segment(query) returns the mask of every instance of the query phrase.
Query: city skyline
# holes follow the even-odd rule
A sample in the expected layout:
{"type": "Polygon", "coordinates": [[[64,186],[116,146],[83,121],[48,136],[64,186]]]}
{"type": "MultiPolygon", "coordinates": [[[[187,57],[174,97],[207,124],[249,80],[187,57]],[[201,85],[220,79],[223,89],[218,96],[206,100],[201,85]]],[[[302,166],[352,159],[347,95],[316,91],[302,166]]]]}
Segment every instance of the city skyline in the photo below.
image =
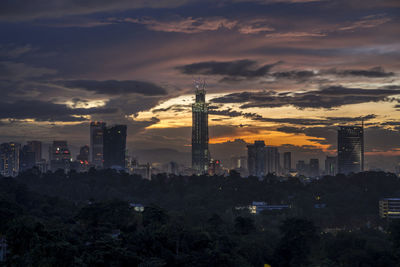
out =
{"type": "Polygon", "coordinates": [[[38,140],[47,145],[54,140],[66,140],[75,156],[83,144],[90,144],[87,125],[92,121],[103,121],[113,124],[127,124],[127,147],[131,153],[139,154],[145,158],[160,157],[166,149],[175,150],[174,155],[184,160],[190,154],[193,93],[192,81],[199,77],[207,81],[207,100],[209,104],[209,151],[217,158],[226,162],[229,155],[246,156],[246,145],[264,139],[266,146],[277,146],[281,153],[292,152],[292,166],[300,159],[318,158],[321,167],[326,154],[336,156],[336,128],[341,125],[353,125],[365,119],[365,168],[381,168],[390,171],[399,162],[400,150],[399,113],[400,89],[399,68],[400,50],[398,29],[400,7],[398,1],[328,1],[256,0],[224,1],[218,4],[211,1],[148,1],[140,4],[119,0],[112,3],[65,4],[63,0],[57,5],[32,0],[23,4],[0,3],[0,70],[0,91],[3,97],[0,103],[0,143],[38,140]]]}

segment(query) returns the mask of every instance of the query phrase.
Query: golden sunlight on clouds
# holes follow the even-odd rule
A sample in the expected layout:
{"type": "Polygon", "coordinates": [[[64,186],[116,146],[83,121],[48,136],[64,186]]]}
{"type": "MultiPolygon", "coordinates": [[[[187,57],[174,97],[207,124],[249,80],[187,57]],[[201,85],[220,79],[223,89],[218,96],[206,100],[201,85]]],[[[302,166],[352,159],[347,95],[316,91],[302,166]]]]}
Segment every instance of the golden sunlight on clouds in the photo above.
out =
{"type": "Polygon", "coordinates": [[[75,109],[76,108],[83,108],[87,109],[92,108],[104,107],[106,104],[108,100],[106,99],[96,99],[92,100],[87,100],[71,101],[71,100],[64,103],[60,103],[60,104],[64,104],[71,108],[75,109]]]}
{"type": "MultiPolygon", "coordinates": [[[[218,136],[213,136],[213,129],[210,130],[210,143],[213,144],[242,139],[249,143],[259,140],[264,140],[267,145],[278,146],[288,144],[299,146],[312,146],[321,149],[325,151],[329,151],[329,145],[323,144],[324,138],[309,136],[302,133],[286,133],[277,131],[278,127],[286,126],[299,128],[300,130],[309,127],[317,127],[338,126],[337,124],[327,125],[310,125],[279,122],[273,122],[254,120],[240,116],[230,117],[222,115],[217,115],[209,114],[209,127],[218,126],[227,127],[232,130],[225,133],[219,133],[218,136]]],[[[386,102],[385,101],[368,103],[345,105],[337,108],[327,109],[315,109],[311,108],[299,109],[293,106],[289,106],[270,108],[253,108],[241,109],[239,103],[222,104],[218,104],[218,110],[227,110],[248,113],[255,113],[267,119],[280,119],[325,120],[329,118],[355,118],[375,114],[377,117],[367,121],[373,125],[388,120],[400,120],[400,113],[394,107],[397,102],[386,102]]],[[[146,128],[147,129],[155,129],[170,128],[191,127],[192,123],[191,105],[194,100],[194,95],[185,95],[173,98],[161,103],[149,111],[141,112],[135,117],[131,118],[137,121],[147,121],[155,117],[160,121],[146,128]]],[[[223,94],[207,94],[207,100],[209,101],[214,98],[229,94],[228,92],[223,94]]],[[[209,104],[214,106],[217,104],[209,104]]]]}

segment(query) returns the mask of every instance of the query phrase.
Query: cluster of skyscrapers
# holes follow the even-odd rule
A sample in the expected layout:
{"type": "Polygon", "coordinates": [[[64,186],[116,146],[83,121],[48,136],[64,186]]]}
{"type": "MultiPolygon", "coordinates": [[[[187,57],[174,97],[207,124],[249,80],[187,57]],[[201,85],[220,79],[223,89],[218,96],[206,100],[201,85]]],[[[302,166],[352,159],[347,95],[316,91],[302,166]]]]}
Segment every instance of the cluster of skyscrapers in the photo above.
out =
{"type": "MultiPolygon", "coordinates": [[[[126,144],[127,130],[127,125],[116,125],[108,127],[105,122],[93,121],[90,125],[90,145],[81,146],[80,151],[74,162],[66,140],[55,140],[49,147],[49,156],[47,162],[42,156],[42,143],[38,141],[29,141],[25,146],[14,142],[0,144],[0,174],[4,176],[16,176],[21,171],[37,166],[42,172],[48,170],[55,171],[59,169],[67,171],[71,170],[84,171],[92,167],[99,169],[104,168],[110,168],[122,170],[133,170],[137,173],[148,178],[151,177],[151,164],[140,165],[135,161],[131,161],[127,156],[126,144]]],[[[296,168],[292,170],[292,153],[288,152],[283,152],[283,168],[280,162],[280,154],[276,146],[268,146],[261,140],[247,146],[248,153],[247,158],[239,157],[232,157],[232,163],[231,169],[237,170],[243,175],[262,177],[269,174],[280,175],[303,175],[317,178],[320,174],[320,167],[318,158],[310,159],[308,164],[303,160],[299,160],[296,164],[296,168]]],[[[199,175],[206,174],[212,175],[223,173],[221,161],[212,159],[209,152],[208,115],[208,104],[206,100],[205,82],[195,81],[195,101],[192,105],[192,173],[199,175]]],[[[340,126],[338,131],[337,152],[337,157],[328,156],[325,161],[325,175],[335,175],[339,173],[347,174],[363,171],[364,167],[364,131],[363,126],[340,126]]],[[[172,172],[177,173],[177,164],[171,161],[168,167],[172,172]]]]}
{"type": "MultiPolygon", "coordinates": [[[[320,169],[319,158],[311,158],[307,164],[303,159],[298,161],[295,169],[292,169],[292,155],[290,151],[283,154],[283,169],[280,163],[280,154],[277,147],[273,146],[266,146],[264,141],[261,140],[247,146],[247,171],[244,166],[242,157],[232,157],[232,169],[237,169],[243,174],[260,177],[270,174],[279,175],[302,175],[312,177],[317,177],[321,174],[320,169]]],[[[195,174],[212,174],[216,171],[209,168],[215,168],[215,162],[220,162],[211,159],[208,147],[209,138],[208,133],[208,105],[205,99],[205,82],[195,82],[195,101],[192,105],[192,169],[195,174]]],[[[340,126],[338,131],[337,156],[326,156],[324,175],[335,175],[339,173],[345,174],[361,172],[364,168],[364,141],[363,126],[340,126]]]]}
{"type": "Polygon", "coordinates": [[[26,145],[22,146],[18,143],[14,142],[4,143],[0,145],[0,175],[16,177],[20,171],[24,171],[30,169],[35,166],[42,172],[46,172],[47,170],[54,171],[61,169],[67,172],[71,170],[82,171],[87,171],[90,167],[101,168],[106,168],[125,169],[126,165],[126,147],[127,125],[117,125],[109,127],[103,122],[90,122],[90,146],[86,145],[81,147],[75,161],[72,158],[71,152],[67,141],[63,140],[55,140],[49,146],[48,160],[43,159],[42,154],[42,142],[38,141],[28,141],[26,145]]]}
{"type": "MultiPolygon", "coordinates": [[[[284,164],[282,169],[279,163],[280,159],[280,155],[277,147],[270,146],[266,146],[264,141],[255,141],[254,144],[248,145],[248,174],[252,176],[262,177],[268,174],[283,175],[302,175],[312,177],[318,177],[321,173],[319,159],[315,158],[310,159],[308,164],[303,160],[299,160],[296,165],[295,169],[292,169],[292,157],[291,152],[285,152],[283,155],[284,164]]],[[[338,131],[337,152],[337,156],[327,156],[325,160],[325,166],[324,175],[335,175],[339,173],[343,174],[356,173],[364,170],[364,131],[363,126],[340,126],[338,131]]]]}

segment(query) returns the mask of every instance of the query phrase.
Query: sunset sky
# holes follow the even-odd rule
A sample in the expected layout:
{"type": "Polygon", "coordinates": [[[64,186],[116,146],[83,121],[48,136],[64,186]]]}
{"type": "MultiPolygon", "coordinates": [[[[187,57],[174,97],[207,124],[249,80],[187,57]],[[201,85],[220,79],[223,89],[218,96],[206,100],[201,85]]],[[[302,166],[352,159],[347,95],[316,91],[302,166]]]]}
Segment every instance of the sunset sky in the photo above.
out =
{"type": "Polygon", "coordinates": [[[146,0],[135,1],[123,0],[31,0],[9,1],[0,1],[0,142],[38,140],[49,143],[53,140],[67,140],[75,151],[82,145],[89,143],[89,120],[101,120],[111,124],[122,123],[128,125],[128,147],[132,154],[139,157],[142,152],[157,153],[167,148],[189,156],[191,137],[191,105],[194,95],[193,80],[200,78],[207,81],[207,99],[211,105],[209,119],[211,151],[213,155],[227,161],[231,155],[245,155],[246,143],[263,139],[267,145],[279,146],[281,151],[294,151],[295,159],[319,157],[322,161],[324,154],[336,154],[337,125],[359,124],[364,117],[367,168],[391,168],[400,153],[400,0],[348,0],[174,0],[168,1],[146,0]],[[382,158],[391,163],[382,163],[382,158]]]}

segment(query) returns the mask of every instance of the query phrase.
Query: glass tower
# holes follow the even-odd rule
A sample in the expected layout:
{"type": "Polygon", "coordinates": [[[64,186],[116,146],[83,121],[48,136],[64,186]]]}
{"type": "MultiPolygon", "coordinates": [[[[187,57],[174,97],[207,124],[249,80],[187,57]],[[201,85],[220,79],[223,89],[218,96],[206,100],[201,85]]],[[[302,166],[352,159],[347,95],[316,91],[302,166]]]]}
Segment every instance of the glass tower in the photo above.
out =
{"type": "Polygon", "coordinates": [[[127,132],[127,125],[117,125],[105,128],[103,140],[103,168],[109,168],[124,169],[125,167],[126,144],[127,132]]]}
{"type": "Polygon", "coordinates": [[[102,168],[103,166],[103,142],[104,132],[106,124],[102,122],[95,121],[90,123],[90,162],[97,168],[102,168]]]}
{"type": "Polygon", "coordinates": [[[209,158],[209,153],[208,144],[209,140],[208,131],[208,105],[205,100],[205,82],[196,82],[195,84],[196,92],[195,103],[192,104],[192,167],[194,171],[197,175],[205,174],[208,172],[209,158]]]}
{"type": "Polygon", "coordinates": [[[357,126],[340,126],[340,128],[338,131],[338,173],[347,174],[351,173],[355,173],[363,171],[364,167],[364,148],[363,127],[357,126]]]}

